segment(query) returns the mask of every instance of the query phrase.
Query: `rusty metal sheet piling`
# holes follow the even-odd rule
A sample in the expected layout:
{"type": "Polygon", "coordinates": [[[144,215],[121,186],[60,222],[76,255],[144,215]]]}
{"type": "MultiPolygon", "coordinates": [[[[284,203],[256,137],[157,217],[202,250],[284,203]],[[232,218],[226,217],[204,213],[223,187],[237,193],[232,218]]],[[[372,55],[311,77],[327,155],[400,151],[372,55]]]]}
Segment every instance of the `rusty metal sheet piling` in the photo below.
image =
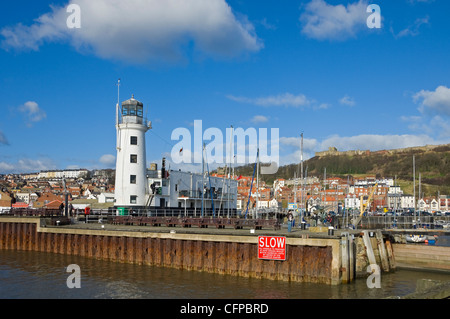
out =
{"type": "Polygon", "coordinates": [[[305,282],[317,282],[331,284],[339,284],[339,269],[340,265],[339,248],[339,239],[311,239],[289,238],[286,247],[286,260],[282,261],[257,259],[257,237],[250,236],[187,234],[139,232],[75,229],[60,227],[41,227],[39,218],[0,218],[0,249],[8,249],[31,250],[87,257],[112,261],[169,267],[207,272],[277,280],[305,282]]]}

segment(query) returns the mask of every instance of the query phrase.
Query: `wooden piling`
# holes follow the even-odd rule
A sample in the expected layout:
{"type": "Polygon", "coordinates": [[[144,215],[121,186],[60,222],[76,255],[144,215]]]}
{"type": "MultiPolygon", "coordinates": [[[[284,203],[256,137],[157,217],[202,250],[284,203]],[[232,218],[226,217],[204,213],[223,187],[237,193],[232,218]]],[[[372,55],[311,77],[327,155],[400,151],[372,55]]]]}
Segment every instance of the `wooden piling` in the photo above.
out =
{"type": "Polygon", "coordinates": [[[367,254],[368,260],[369,260],[369,264],[377,264],[375,256],[373,250],[370,238],[367,230],[364,230],[363,233],[363,239],[367,254]]]}
{"type": "Polygon", "coordinates": [[[381,264],[383,271],[388,272],[389,272],[390,269],[389,268],[388,257],[385,246],[383,236],[381,232],[381,230],[377,230],[376,233],[376,237],[377,241],[378,249],[380,256],[381,264]]]}
{"type": "Polygon", "coordinates": [[[355,245],[353,237],[353,235],[349,235],[348,237],[349,263],[349,281],[352,282],[355,278],[355,264],[356,266],[355,257],[355,245]]]}
{"type": "Polygon", "coordinates": [[[349,238],[348,233],[343,233],[341,239],[341,259],[342,263],[341,272],[341,278],[342,283],[348,283],[350,280],[350,271],[349,250],[349,238]]]}
{"type": "Polygon", "coordinates": [[[389,265],[391,270],[395,270],[396,268],[395,256],[393,251],[391,242],[388,239],[386,242],[386,248],[388,256],[389,265]]]}

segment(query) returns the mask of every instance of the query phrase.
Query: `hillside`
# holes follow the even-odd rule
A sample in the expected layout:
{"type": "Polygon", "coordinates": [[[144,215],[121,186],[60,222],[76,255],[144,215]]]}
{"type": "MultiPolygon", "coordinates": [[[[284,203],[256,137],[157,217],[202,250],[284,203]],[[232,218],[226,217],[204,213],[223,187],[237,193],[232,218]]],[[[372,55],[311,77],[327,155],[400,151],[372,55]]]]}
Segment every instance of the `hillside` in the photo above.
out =
{"type": "MultiPolygon", "coordinates": [[[[408,192],[408,186],[412,191],[413,169],[413,155],[415,156],[416,170],[416,183],[418,183],[419,171],[421,174],[422,190],[429,195],[436,195],[437,190],[442,194],[450,194],[450,144],[442,145],[410,148],[373,152],[336,152],[320,156],[316,156],[305,161],[303,165],[309,176],[317,176],[323,179],[324,169],[326,168],[327,177],[336,176],[344,177],[351,176],[375,175],[379,177],[396,177],[408,192]]],[[[299,172],[299,164],[292,164],[280,167],[277,173],[273,175],[260,175],[261,179],[269,183],[278,178],[293,178],[295,172],[299,172]]],[[[251,176],[253,172],[253,165],[247,165],[235,169],[236,174],[251,176]]],[[[320,154],[327,153],[322,151],[320,154]]]]}

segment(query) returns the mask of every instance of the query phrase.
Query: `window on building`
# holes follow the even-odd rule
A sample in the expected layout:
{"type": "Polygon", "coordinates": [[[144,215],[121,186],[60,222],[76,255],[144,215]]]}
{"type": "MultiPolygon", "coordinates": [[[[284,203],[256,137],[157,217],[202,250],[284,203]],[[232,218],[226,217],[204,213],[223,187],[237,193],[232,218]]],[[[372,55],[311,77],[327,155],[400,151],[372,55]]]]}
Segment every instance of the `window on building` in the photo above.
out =
{"type": "Polygon", "coordinates": [[[137,145],[137,136],[131,136],[130,139],[130,144],[133,145],[137,145]]]}
{"type": "Polygon", "coordinates": [[[130,157],[130,163],[137,163],[137,155],[135,154],[131,154],[130,157]]]}
{"type": "Polygon", "coordinates": [[[136,204],[137,202],[137,196],[135,195],[131,195],[130,198],[130,204],[136,204]]]}
{"type": "Polygon", "coordinates": [[[130,183],[132,184],[136,184],[136,175],[130,175],[130,183]]]}
{"type": "Polygon", "coordinates": [[[131,105],[128,107],[129,111],[129,115],[136,115],[136,105],[131,105]]]}

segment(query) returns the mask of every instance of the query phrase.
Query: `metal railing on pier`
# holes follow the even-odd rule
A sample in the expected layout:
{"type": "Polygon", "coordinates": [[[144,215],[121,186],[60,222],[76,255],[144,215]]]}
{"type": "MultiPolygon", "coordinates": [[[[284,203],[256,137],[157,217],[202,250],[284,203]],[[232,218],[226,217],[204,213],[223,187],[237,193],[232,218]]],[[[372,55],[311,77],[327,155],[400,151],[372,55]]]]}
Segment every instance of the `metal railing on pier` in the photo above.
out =
{"type": "Polygon", "coordinates": [[[152,226],[157,227],[163,226],[170,227],[190,227],[195,226],[199,228],[206,228],[209,226],[217,228],[228,228],[241,229],[245,228],[256,229],[268,228],[276,230],[281,229],[281,226],[277,219],[256,219],[234,218],[197,217],[199,218],[191,217],[166,217],[158,216],[160,217],[152,216],[154,217],[146,216],[115,216],[109,219],[109,223],[116,225],[152,226]]]}
{"type": "MultiPolygon", "coordinates": [[[[260,220],[258,221],[268,220],[270,224],[275,223],[280,226],[285,222],[286,212],[282,210],[267,210],[262,213],[249,213],[246,217],[243,211],[232,209],[218,209],[204,208],[203,211],[199,208],[170,208],[130,209],[125,212],[116,208],[101,209],[91,209],[88,215],[82,210],[73,210],[69,212],[69,216],[65,216],[65,211],[60,209],[51,209],[41,208],[37,209],[27,208],[13,208],[0,216],[39,217],[67,217],[73,220],[88,222],[109,222],[116,217],[122,217],[140,218],[144,217],[161,218],[173,218],[179,220],[191,219],[195,224],[194,219],[208,219],[212,220],[227,219],[240,219],[242,224],[246,220],[260,220]]],[[[310,226],[319,226],[317,225],[332,226],[339,229],[355,228],[360,229],[413,229],[417,228],[434,229],[448,229],[450,232],[450,216],[400,216],[364,216],[359,224],[355,227],[350,223],[355,216],[336,216],[331,223],[322,216],[315,218],[310,215],[303,216],[303,221],[310,226]]],[[[300,226],[301,222],[296,222],[296,225],[300,226]]]]}
{"type": "Polygon", "coordinates": [[[371,229],[388,229],[392,228],[401,229],[412,229],[416,228],[437,229],[445,227],[450,224],[450,216],[383,216],[367,216],[362,219],[361,223],[358,228],[371,229]]]}

